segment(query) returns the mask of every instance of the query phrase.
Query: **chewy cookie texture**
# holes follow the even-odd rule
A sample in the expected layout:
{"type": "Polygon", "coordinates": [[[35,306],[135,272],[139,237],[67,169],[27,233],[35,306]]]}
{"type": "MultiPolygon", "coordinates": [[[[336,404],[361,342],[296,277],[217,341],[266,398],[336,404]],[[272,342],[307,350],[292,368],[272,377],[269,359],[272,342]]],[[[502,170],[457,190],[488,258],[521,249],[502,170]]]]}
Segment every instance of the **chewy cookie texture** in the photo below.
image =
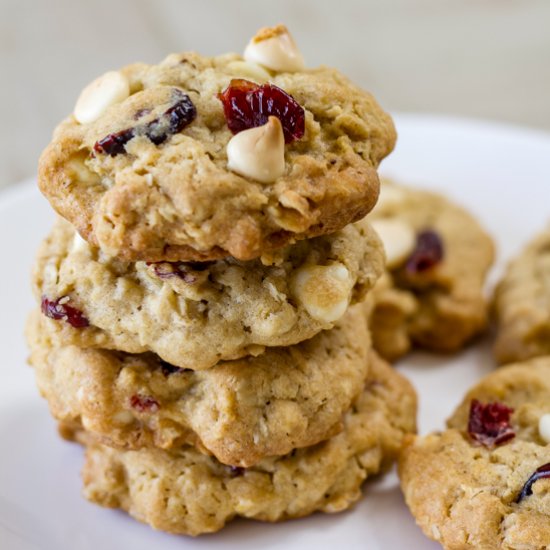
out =
{"type": "Polygon", "coordinates": [[[200,372],[174,368],[152,354],[134,355],[98,349],[85,349],[72,345],[53,345],[51,338],[55,323],[36,312],[30,318],[27,333],[31,351],[30,363],[34,366],[39,390],[48,401],[53,416],[64,423],[84,428],[108,444],[121,448],[158,447],[171,450],[189,443],[206,450],[222,462],[234,466],[250,466],[267,456],[286,454],[294,449],[317,443],[340,431],[343,415],[363,388],[369,371],[370,342],[363,306],[357,305],[350,309],[334,329],[322,332],[314,338],[290,347],[271,348],[257,357],[249,356],[229,362],[221,362],[214,367],[200,372]]]}
{"type": "Polygon", "coordinates": [[[504,367],[486,377],[470,391],[449,421],[447,431],[422,437],[409,437],[400,460],[399,471],[403,490],[408,506],[426,535],[439,542],[448,550],[484,549],[491,550],[546,549],[550,542],[550,358],[546,357],[504,367]]]}
{"type": "Polygon", "coordinates": [[[136,64],[102,75],[82,91],[72,114],[58,126],[39,163],[39,186],[60,217],[39,249],[33,273],[33,290],[38,306],[28,319],[27,336],[38,387],[60,425],[61,436],[85,445],[84,496],[100,505],[120,508],[157,529],[191,535],[216,531],[235,516],[275,522],[320,511],[339,512],[360,499],[363,481],[389,468],[397,458],[405,435],[416,431],[416,395],[410,384],[372,351],[368,319],[373,290],[384,269],[385,255],[379,236],[364,218],[379,197],[378,163],[392,151],[396,137],[392,120],[369,95],[332,68],[308,69],[288,30],[281,25],[261,30],[249,43],[243,56],[232,54],[209,58],[193,53],[173,54],[157,65],[136,64]]]}
{"type": "Polygon", "coordinates": [[[457,351],[485,328],[487,321],[487,301],[484,295],[485,279],[494,258],[494,248],[492,240],[476,220],[466,211],[439,194],[396,184],[390,181],[383,181],[379,202],[367,219],[379,234],[385,246],[387,257],[387,271],[374,289],[375,303],[371,319],[371,328],[374,347],[383,356],[389,359],[396,359],[413,347],[445,352],[457,351]]]}
{"type": "Polygon", "coordinates": [[[72,435],[87,446],[86,462],[83,473],[85,497],[103,506],[123,508],[137,519],[160,529],[174,533],[195,535],[218,530],[233,517],[238,516],[273,522],[307,515],[315,511],[338,512],[348,508],[361,497],[361,486],[367,478],[387,468],[398,455],[404,435],[415,430],[416,397],[411,385],[399,374],[380,359],[374,358],[369,379],[363,391],[343,419],[343,432],[317,445],[300,449],[282,457],[266,459],[250,469],[232,469],[192,448],[172,453],[159,450],[122,451],[99,445],[88,435],[77,432],[72,435]]]}
{"type": "Polygon", "coordinates": [[[73,114],[59,125],[39,164],[39,186],[57,212],[70,221],[84,238],[107,253],[126,260],[167,261],[210,260],[230,256],[246,261],[297,240],[333,232],[365,216],[376,203],[379,185],[376,167],[393,148],[396,136],[391,118],[380,108],[372,96],[331,68],[305,69],[287,30],[281,26],[256,36],[243,56],[229,54],[209,59],[193,53],[171,55],[158,65],[135,64],[104,75],[83,92],[73,114]]]}
{"type": "Polygon", "coordinates": [[[510,263],[504,276],[496,288],[494,300],[494,309],[498,326],[495,353],[497,359],[501,364],[550,354],[550,226],[539,235],[510,263]]]}
{"type": "Polygon", "coordinates": [[[196,370],[208,369],[220,361],[261,354],[266,347],[293,345],[316,335],[320,330],[332,328],[345,312],[349,304],[361,301],[376,282],[383,269],[384,253],[378,237],[366,222],[357,222],[333,234],[303,241],[257,260],[242,262],[230,258],[206,263],[131,263],[107,256],[98,249],[87,245],[67,222],[59,219],[39,250],[33,272],[33,284],[36,298],[43,301],[43,308],[51,318],[62,308],[71,307],[80,312],[79,321],[86,320],[89,324],[72,331],[70,319],[51,320],[52,331],[63,345],[112,349],[133,353],[153,352],[174,366],[196,370]],[[45,308],[44,301],[62,303],[52,311],[45,308]]]}

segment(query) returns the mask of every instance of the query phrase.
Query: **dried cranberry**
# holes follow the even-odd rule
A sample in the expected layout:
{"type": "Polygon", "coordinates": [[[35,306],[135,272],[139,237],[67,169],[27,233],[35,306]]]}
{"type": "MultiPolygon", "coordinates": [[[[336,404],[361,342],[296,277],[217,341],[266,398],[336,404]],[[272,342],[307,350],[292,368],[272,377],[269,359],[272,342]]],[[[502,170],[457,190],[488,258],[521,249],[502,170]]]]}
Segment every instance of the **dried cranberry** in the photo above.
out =
{"type": "Polygon", "coordinates": [[[149,412],[153,413],[159,411],[160,405],[157,400],[150,396],[138,394],[136,394],[131,397],[130,402],[131,406],[139,412],[149,412]]]}
{"type": "Polygon", "coordinates": [[[529,478],[523,487],[516,501],[518,503],[522,501],[526,497],[532,495],[532,487],[535,482],[540,479],[546,478],[550,478],[550,463],[547,463],[536,470],[529,478]]]}
{"type": "Polygon", "coordinates": [[[272,84],[259,85],[253,82],[241,79],[233,79],[225,90],[218,95],[223,104],[225,117],[229,128],[234,134],[250,128],[261,126],[267,123],[269,116],[276,116],[281,121],[286,144],[302,138],[305,131],[305,111],[293,97],[280,88],[272,84]]]}
{"type": "Polygon", "coordinates": [[[195,283],[197,279],[195,275],[186,270],[184,265],[167,262],[161,262],[159,263],[149,263],[146,265],[152,265],[155,275],[161,279],[169,279],[175,277],[182,279],[185,283],[191,284],[195,283]]]}
{"type": "Polygon", "coordinates": [[[151,113],[151,109],[149,108],[142,108],[144,109],[140,109],[134,113],[134,120],[138,120],[143,117],[151,113]]]}
{"type": "MultiPolygon", "coordinates": [[[[113,157],[125,152],[125,145],[133,138],[140,135],[143,135],[150,139],[155,145],[159,145],[168,139],[168,137],[181,131],[196,118],[197,112],[195,107],[189,96],[178,90],[174,91],[175,104],[164,112],[157,118],[145,124],[140,125],[110,134],[98,141],[94,145],[94,152],[107,154],[113,157]]],[[[138,112],[146,113],[144,109],[138,112]]]]}
{"type": "Polygon", "coordinates": [[[414,273],[418,273],[426,271],[434,267],[442,261],[444,257],[444,248],[442,240],[438,233],[432,230],[425,230],[418,234],[415,248],[408,260],[406,264],[407,271],[414,273]]]}
{"type": "Polygon", "coordinates": [[[515,433],[510,424],[510,417],[514,410],[499,402],[484,404],[475,399],[471,401],[468,431],[471,438],[481,444],[487,447],[493,447],[515,438],[515,433]]]}
{"type": "Polygon", "coordinates": [[[241,477],[245,472],[245,468],[232,466],[229,466],[230,476],[233,478],[237,477],[241,477]]]}
{"type": "Polygon", "coordinates": [[[145,128],[145,135],[156,145],[163,143],[169,136],[180,132],[196,118],[197,112],[195,107],[189,96],[178,91],[178,98],[177,103],[163,113],[160,117],[148,123],[145,128]]]}
{"type": "Polygon", "coordinates": [[[75,328],[84,328],[89,326],[89,321],[83,314],[83,312],[78,309],[68,305],[69,297],[65,296],[61,297],[56,300],[49,300],[46,296],[42,296],[41,303],[41,310],[44,315],[55,320],[63,320],[67,322],[75,328]]]}
{"type": "Polygon", "coordinates": [[[113,157],[125,152],[125,146],[136,134],[135,129],[131,128],[114,133],[108,135],[94,144],[94,151],[97,153],[103,153],[108,154],[113,157]]]}

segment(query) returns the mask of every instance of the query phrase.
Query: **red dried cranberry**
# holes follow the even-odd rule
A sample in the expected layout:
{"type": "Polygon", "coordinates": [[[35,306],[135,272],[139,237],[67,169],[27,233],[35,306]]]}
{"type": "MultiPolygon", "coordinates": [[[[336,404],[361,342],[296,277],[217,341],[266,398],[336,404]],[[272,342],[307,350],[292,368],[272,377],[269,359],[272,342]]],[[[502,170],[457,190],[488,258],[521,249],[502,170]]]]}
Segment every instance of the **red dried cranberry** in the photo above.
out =
{"type": "Polygon", "coordinates": [[[196,276],[186,270],[184,265],[168,262],[162,262],[158,263],[149,263],[146,265],[152,265],[155,275],[161,279],[169,279],[175,277],[182,279],[185,283],[192,284],[196,282],[196,276]]]}
{"type": "Polygon", "coordinates": [[[442,261],[444,256],[444,247],[441,237],[434,230],[427,230],[420,232],[417,236],[417,240],[415,248],[408,260],[406,264],[407,271],[413,273],[420,273],[428,270],[434,267],[442,261]]]}
{"type": "Polygon", "coordinates": [[[481,403],[475,399],[471,401],[468,431],[471,438],[486,447],[493,447],[515,438],[515,433],[510,424],[510,417],[514,410],[499,402],[484,404],[481,403]]]}
{"type": "Polygon", "coordinates": [[[142,108],[144,109],[140,109],[134,113],[134,120],[138,120],[143,117],[151,113],[151,109],[149,108],[142,108]]]}
{"type": "Polygon", "coordinates": [[[107,154],[113,157],[125,152],[125,145],[133,138],[140,135],[143,135],[150,139],[155,145],[159,145],[168,139],[169,136],[179,132],[188,125],[196,118],[197,112],[195,107],[189,96],[183,93],[179,89],[174,91],[175,104],[158,117],[148,123],[114,133],[108,135],[95,143],[93,148],[96,153],[100,153],[107,154]]]}
{"type": "Polygon", "coordinates": [[[276,116],[281,121],[286,144],[302,138],[305,131],[305,114],[304,110],[293,97],[280,88],[272,84],[261,85],[242,79],[233,79],[225,90],[217,95],[223,104],[225,117],[229,128],[234,134],[250,128],[261,126],[267,123],[269,116],[276,116]]]}
{"type": "Polygon", "coordinates": [[[158,411],[161,405],[153,397],[145,395],[137,394],[132,396],[130,402],[131,406],[139,412],[149,412],[153,413],[158,411]]]}
{"type": "Polygon", "coordinates": [[[65,296],[61,297],[56,300],[49,300],[46,296],[42,296],[41,303],[41,310],[44,315],[55,320],[63,320],[67,322],[75,328],[84,328],[89,326],[89,321],[83,314],[83,312],[78,309],[68,305],[69,297],[65,296]]]}
{"type": "Polygon", "coordinates": [[[547,463],[536,470],[529,478],[523,487],[516,501],[518,503],[528,496],[532,495],[532,487],[535,482],[540,479],[546,478],[550,478],[550,463],[547,463]]]}
{"type": "Polygon", "coordinates": [[[158,118],[148,123],[145,128],[145,135],[156,145],[163,143],[169,136],[180,132],[196,118],[197,112],[193,103],[189,97],[178,90],[177,93],[178,100],[172,107],[167,110],[158,118]]]}
{"type": "Polygon", "coordinates": [[[94,151],[97,153],[104,153],[113,157],[125,152],[125,146],[136,134],[135,129],[131,128],[114,133],[112,133],[94,143],[94,151]]]}

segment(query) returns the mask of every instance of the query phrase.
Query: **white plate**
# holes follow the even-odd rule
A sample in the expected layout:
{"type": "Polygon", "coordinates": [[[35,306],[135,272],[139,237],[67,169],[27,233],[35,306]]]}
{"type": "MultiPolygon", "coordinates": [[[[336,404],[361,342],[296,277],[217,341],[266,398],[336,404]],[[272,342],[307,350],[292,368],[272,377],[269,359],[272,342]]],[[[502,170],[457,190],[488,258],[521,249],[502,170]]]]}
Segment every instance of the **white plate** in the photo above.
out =
{"type": "MultiPolygon", "coordinates": [[[[400,548],[429,550],[439,547],[423,536],[405,507],[394,474],[380,481],[365,484],[365,497],[352,511],[334,516],[322,515],[275,525],[239,520],[217,534],[194,539],[157,533],[116,511],[105,510],[87,503],[80,496],[79,470],[83,460],[79,447],[59,441],[45,404],[38,396],[31,371],[25,364],[26,351],[22,334],[26,314],[33,306],[28,283],[32,257],[39,242],[49,229],[54,215],[31,181],[0,194],[0,252],[2,260],[0,274],[0,333],[2,356],[0,365],[0,549],[5,550],[71,550],[232,549],[282,548],[306,550],[335,548],[370,550],[400,548]]],[[[383,173],[411,183],[442,190],[475,212],[497,239],[500,253],[493,280],[505,260],[540,228],[550,216],[550,135],[497,124],[423,116],[402,115],[396,118],[400,138],[396,151],[383,166],[383,173]]],[[[449,359],[418,353],[401,362],[400,369],[410,376],[421,395],[420,426],[422,432],[440,427],[470,385],[493,367],[488,341],[449,359]]]]}

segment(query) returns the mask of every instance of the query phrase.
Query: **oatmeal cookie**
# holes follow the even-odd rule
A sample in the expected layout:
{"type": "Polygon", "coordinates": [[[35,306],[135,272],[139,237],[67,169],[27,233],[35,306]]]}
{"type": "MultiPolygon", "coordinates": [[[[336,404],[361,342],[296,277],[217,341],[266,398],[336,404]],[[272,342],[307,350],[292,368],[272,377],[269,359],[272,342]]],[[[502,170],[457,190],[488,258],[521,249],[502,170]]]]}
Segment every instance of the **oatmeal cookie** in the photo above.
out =
{"type": "MultiPolygon", "coordinates": [[[[245,261],[294,241],[332,232],[367,215],[377,200],[379,184],[376,168],[381,160],[393,150],[396,136],[392,121],[371,96],[332,68],[305,69],[292,65],[267,67],[234,54],[210,58],[193,53],[173,54],[157,65],[134,64],[105,74],[84,91],[73,113],[56,128],[52,141],[42,155],[39,167],[39,187],[58,213],[70,221],[84,238],[109,254],[130,261],[202,261],[231,256],[245,261]]],[[[264,31],[257,41],[274,37],[264,31]]]]}
{"type": "Polygon", "coordinates": [[[89,435],[77,432],[75,436],[88,445],[86,462],[83,473],[84,495],[90,500],[104,506],[124,509],[137,519],[159,529],[173,533],[194,535],[219,530],[228,521],[237,516],[272,522],[308,515],[318,510],[331,513],[345,510],[361,497],[361,486],[365,479],[387,468],[397,457],[404,434],[415,431],[416,397],[411,385],[388,365],[378,359],[373,362],[371,377],[364,390],[344,418],[344,431],[322,443],[294,451],[284,457],[265,459],[254,467],[246,469],[230,468],[192,448],[172,452],[157,450],[122,451],[96,444],[89,435]]]}
{"type": "Polygon", "coordinates": [[[528,245],[522,253],[510,263],[504,276],[496,288],[494,300],[494,308],[498,325],[495,353],[497,359],[501,364],[550,354],[550,226],[528,245]]]}
{"type": "Polygon", "coordinates": [[[372,314],[371,327],[374,347],[386,359],[396,359],[414,346],[436,351],[451,352],[459,349],[474,336],[485,328],[487,320],[487,302],[484,296],[485,278],[494,258],[494,247],[491,239],[479,224],[470,214],[441,195],[384,181],[382,185],[379,204],[367,218],[382,238],[388,258],[388,270],[375,289],[375,306],[372,314]]]}
{"type": "Polygon", "coordinates": [[[381,243],[376,234],[365,222],[359,222],[330,235],[300,242],[257,260],[242,262],[230,258],[209,263],[129,263],[106,256],[99,249],[88,246],[66,221],[59,219],[39,250],[33,276],[35,297],[42,301],[42,312],[50,318],[51,332],[65,345],[111,349],[133,353],[153,352],[174,366],[199,370],[211,367],[219,361],[260,354],[266,346],[289,346],[312,337],[321,330],[331,328],[344,314],[349,304],[362,300],[383,270],[384,256],[381,243]]]}
{"type": "Polygon", "coordinates": [[[471,390],[449,421],[447,431],[422,437],[408,437],[399,467],[402,487],[408,506],[426,535],[442,544],[446,550],[486,549],[503,550],[543,550],[550,546],[550,356],[503,368],[489,375],[471,390]]]}
{"type": "Polygon", "coordinates": [[[342,427],[342,416],[362,389],[369,371],[370,341],[362,304],[352,307],[337,326],[295,346],[270,349],[260,356],[220,363],[211,369],[200,371],[182,370],[164,362],[151,353],[136,355],[98,349],[84,349],[71,345],[54,345],[51,338],[51,323],[36,311],[31,317],[27,331],[31,352],[30,361],[34,368],[40,392],[48,400],[53,416],[67,424],[82,426],[108,444],[124,448],[156,447],[170,449],[192,444],[216,456],[221,462],[236,466],[251,466],[267,456],[286,454],[295,448],[314,444],[339,432],[342,427]]]}

